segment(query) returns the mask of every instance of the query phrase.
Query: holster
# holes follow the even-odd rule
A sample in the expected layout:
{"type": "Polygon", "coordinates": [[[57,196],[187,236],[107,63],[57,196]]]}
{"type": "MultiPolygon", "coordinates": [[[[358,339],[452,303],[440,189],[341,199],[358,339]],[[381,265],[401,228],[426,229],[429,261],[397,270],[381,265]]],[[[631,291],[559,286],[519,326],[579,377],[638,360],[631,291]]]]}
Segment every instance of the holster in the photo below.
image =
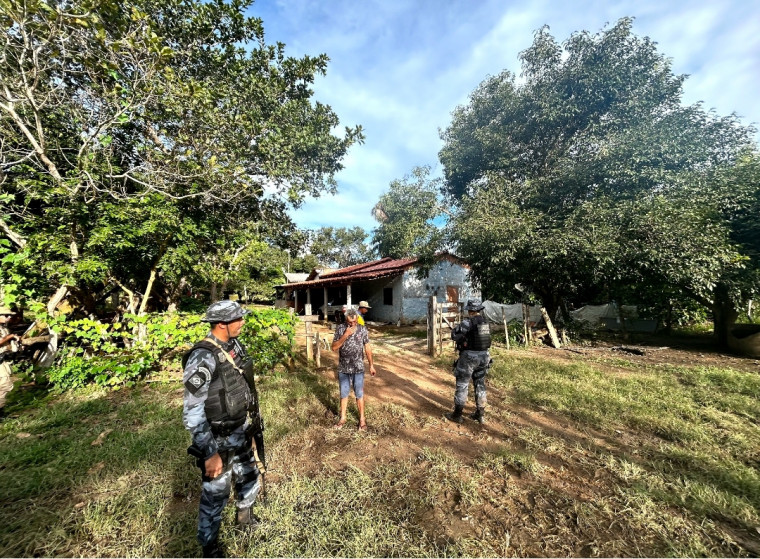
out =
{"type": "Polygon", "coordinates": [[[194,457],[196,466],[200,469],[202,477],[202,481],[206,482],[212,479],[206,475],[205,470],[205,460],[202,451],[198,447],[193,444],[187,448],[187,454],[194,457]]]}
{"type": "MultiPolygon", "coordinates": [[[[204,455],[200,448],[194,444],[187,447],[187,454],[194,457],[196,466],[200,469],[203,482],[211,481],[213,479],[206,475],[205,466],[205,460],[204,455]]],[[[223,463],[223,472],[226,471],[230,463],[230,460],[234,453],[234,450],[218,451],[223,463]]]]}

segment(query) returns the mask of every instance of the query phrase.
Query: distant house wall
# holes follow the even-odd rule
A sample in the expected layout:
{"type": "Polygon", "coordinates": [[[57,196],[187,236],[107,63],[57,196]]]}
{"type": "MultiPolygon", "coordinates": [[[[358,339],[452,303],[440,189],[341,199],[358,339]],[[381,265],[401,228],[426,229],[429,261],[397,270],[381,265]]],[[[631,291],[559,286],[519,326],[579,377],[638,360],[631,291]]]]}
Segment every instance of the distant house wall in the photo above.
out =
{"type": "Polygon", "coordinates": [[[447,287],[455,287],[458,292],[459,301],[464,302],[471,298],[480,298],[480,291],[473,289],[467,277],[468,271],[464,266],[447,259],[442,259],[431,270],[427,277],[423,279],[417,278],[415,269],[409,270],[403,274],[401,281],[403,294],[401,313],[397,319],[406,324],[426,321],[428,300],[431,295],[436,295],[437,301],[444,302],[447,298],[447,287]]]}
{"type": "Polygon", "coordinates": [[[366,295],[356,299],[352,298],[353,305],[357,305],[361,299],[365,299],[370,304],[371,308],[368,312],[367,316],[370,321],[383,322],[397,322],[401,316],[403,293],[402,275],[374,280],[362,285],[360,292],[366,295]],[[392,289],[392,304],[389,305],[385,304],[385,289],[392,289]]]}
{"type": "MultiPolygon", "coordinates": [[[[425,322],[427,315],[428,298],[435,294],[439,302],[447,301],[447,288],[455,291],[459,301],[463,302],[471,298],[480,298],[480,291],[472,288],[468,279],[468,268],[462,265],[458,259],[450,258],[442,258],[432,268],[426,278],[420,279],[416,278],[416,269],[412,268],[398,275],[371,280],[356,281],[351,284],[351,305],[356,308],[361,300],[366,300],[371,307],[367,315],[367,320],[377,322],[407,324],[425,322]]],[[[342,285],[328,287],[328,301],[334,306],[346,304],[347,287],[342,285]]],[[[316,313],[323,303],[323,287],[313,287],[311,291],[312,312],[316,313]]],[[[306,289],[298,289],[298,306],[300,311],[306,301],[306,289]]],[[[288,303],[292,305],[293,300],[289,298],[288,303]]]]}

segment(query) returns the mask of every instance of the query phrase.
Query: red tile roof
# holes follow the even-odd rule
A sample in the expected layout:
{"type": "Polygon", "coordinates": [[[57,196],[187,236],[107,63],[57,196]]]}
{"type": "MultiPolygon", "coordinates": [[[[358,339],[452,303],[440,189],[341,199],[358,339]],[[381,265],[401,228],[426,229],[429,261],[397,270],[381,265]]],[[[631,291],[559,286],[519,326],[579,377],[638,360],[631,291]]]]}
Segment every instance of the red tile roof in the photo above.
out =
{"type": "Polygon", "coordinates": [[[323,271],[319,279],[294,283],[290,283],[283,287],[293,288],[324,287],[332,285],[345,285],[357,281],[364,281],[398,275],[411,268],[417,263],[417,258],[399,259],[392,259],[388,257],[375,261],[356,265],[336,270],[323,271]]]}

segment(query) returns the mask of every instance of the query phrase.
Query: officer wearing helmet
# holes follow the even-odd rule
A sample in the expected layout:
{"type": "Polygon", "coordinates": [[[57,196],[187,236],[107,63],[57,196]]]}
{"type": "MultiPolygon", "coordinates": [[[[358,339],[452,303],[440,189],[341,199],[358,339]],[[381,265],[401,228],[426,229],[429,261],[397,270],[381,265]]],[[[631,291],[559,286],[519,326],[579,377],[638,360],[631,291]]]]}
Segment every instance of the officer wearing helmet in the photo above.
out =
{"type": "Polygon", "coordinates": [[[248,428],[251,422],[248,412],[256,396],[255,387],[251,390],[242,373],[247,369],[251,373],[251,363],[237,338],[244,324],[243,317],[249,312],[233,301],[223,300],[210,305],[202,321],[210,323],[210,331],[206,338],[194,345],[183,357],[183,375],[184,391],[183,424],[190,433],[193,445],[187,451],[197,458],[203,481],[200,499],[197,538],[203,549],[204,557],[220,557],[225,555],[217,539],[223,510],[228,501],[234,476],[238,525],[254,526],[259,522],[250,510],[261,489],[260,472],[255,462],[248,428]]]}
{"type": "Polygon", "coordinates": [[[484,416],[486,401],[486,394],[485,377],[492,362],[488,351],[491,345],[491,337],[489,324],[485,318],[480,312],[485,308],[479,299],[468,300],[464,309],[469,314],[452,332],[451,337],[455,341],[460,352],[455,368],[456,384],[453,412],[445,414],[446,418],[457,423],[462,423],[462,413],[467,401],[470,380],[472,381],[475,393],[476,411],[469,416],[480,423],[484,423],[484,416]]]}

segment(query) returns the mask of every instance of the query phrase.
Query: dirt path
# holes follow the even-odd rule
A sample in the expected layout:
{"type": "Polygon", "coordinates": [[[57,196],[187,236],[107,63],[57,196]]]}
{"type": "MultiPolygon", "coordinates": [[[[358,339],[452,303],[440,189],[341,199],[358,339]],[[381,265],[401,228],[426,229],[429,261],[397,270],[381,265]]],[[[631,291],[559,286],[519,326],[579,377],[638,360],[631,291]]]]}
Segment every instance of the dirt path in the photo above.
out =
{"type": "MultiPolygon", "coordinates": [[[[466,537],[480,538],[484,529],[506,539],[502,554],[528,556],[564,555],[569,556],[624,555],[641,545],[648,549],[650,534],[622,521],[616,511],[620,480],[612,476],[604,461],[619,458],[634,462],[647,443],[634,431],[599,432],[544,410],[518,405],[500,389],[488,384],[488,402],[485,426],[467,418],[461,426],[444,419],[443,414],[452,409],[455,381],[449,367],[426,356],[426,339],[370,326],[370,336],[378,375],[365,377],[368,432],[357,432],[354,398],[349,402],[349,421],[342,430],[332,429],[337,419],[338,388],[336,379],[337,353],[322,350],[322,367],[317,371],[335,387],[329,396],[321,395],[321,408],[314,410],[315,419],[297,440],[283,441],[295,471],[316,473],[324,468],[340,472],[354,467],[368,472],[381,463],[418,462],[426,452],[439,451],[465,465],[473,466],[487,454],[524,452],[539,462],[540,476],[509,467],[504,475],[485,472],[483,481],[488,496],[486,504],[476,511],[465,509],[456,495],[432,507],[418,522],[443,543],[466,537]],[[596,522],[580,524],[579,511],[590,511],[596,522]]],[[[701,355],[699,348],[669,348],[642,345],[623,348],[602,344],[595,347],[563,351],[538,348],[530,354],[564,362],[590,359],[615,374],[616,359],[625,359],[646,366],[653,363],[694,364],[696,356],[704,364],[760,371],[759,361],[712,353],[701,355]]],[[[754,554],[760,551],[760,542],[736,533],[732,538],[754,554]]],[[[333,332],[323,326],[316,328],[329,345],[333,332]]],[[[475,410],[471,386],[465,415],[475,410]]],[[[680,536],[672,532],[658,536],[665,543],[680,536]]]]}

